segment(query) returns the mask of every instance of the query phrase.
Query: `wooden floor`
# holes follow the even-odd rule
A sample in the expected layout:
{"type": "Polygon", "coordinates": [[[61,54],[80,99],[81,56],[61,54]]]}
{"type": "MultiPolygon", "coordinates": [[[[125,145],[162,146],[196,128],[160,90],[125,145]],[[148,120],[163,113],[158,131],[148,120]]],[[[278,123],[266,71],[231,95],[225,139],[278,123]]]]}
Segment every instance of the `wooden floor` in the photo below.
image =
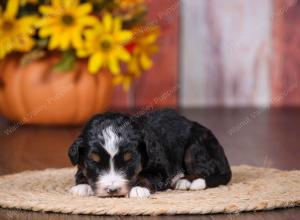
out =
{"type": "MultiPolygon", "coordinates": [[[[232,165],[245,164],[267,167],[271,167],[289,170],[292,169],[300,169],[300,109],[237,109],[233,110],[223,109],[186,109],[181,111],[184,115],[205,125],[213,130],[223,145],[230,161],[232,165]]],[[[79,132],[80,128],[73,127],[65,128],[52,128],[25,126],[16,126],[14,127],[4,120],[0,118],[0,175],[8,174],[29,169],[42,169],[50,167],[63,167],[70,166],[67,156],[67,151],[68,147],[79,132]]],[[[215,220],[236,219],[254,219],[258,220],[263,219],[275,219],[285,220],[300,219],[300,208],[281,210],[233,215],[182,216],[146,217],[117,217],[121,219],[166,219],[196,219],[205,220],[211,219],[215,220]]],[[[41,220],[46,219],[108,219],[111,217],[83,216],[78,216],[54,214],[46,214],[23,211],[0,209],[0,220],[5,219],[37,219],[41,220]]]]}

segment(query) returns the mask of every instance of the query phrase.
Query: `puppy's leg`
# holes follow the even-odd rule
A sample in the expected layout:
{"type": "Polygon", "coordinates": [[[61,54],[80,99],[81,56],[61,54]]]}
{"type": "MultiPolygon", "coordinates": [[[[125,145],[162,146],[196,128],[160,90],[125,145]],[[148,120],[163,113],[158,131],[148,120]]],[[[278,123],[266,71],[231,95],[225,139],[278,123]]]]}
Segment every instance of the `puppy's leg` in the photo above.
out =
{"type": "Polygon", "coordinates": [[[68,191],[74,195],[85,197],[88,196],[92,196],[93,194],[92,188],[90,186],[87,181],[87,180],[82,171],[79,167],[78,170],[75,176],[76,185],[72,187],[72,188],[68,191]]]}
{"type": "Polygon", "coordinates": [[[174,189],[179,190],[188,190],[190,188],[191,184],[191,183],[188,179],[184,178],[180,178],[182,179],[177,180],[173,187],[174,189]]]}
{"type": "Polygon", "coordinates": [[[141,198],[145,198],[149,197],[151,193],[156,193],[154,192],[164,190],[169,187],[170,183],[169,183],[166,171],[164,169],[154,168],[147,168],[143,170],[142,170],[140,174],[139,174],[136,182],[132,188],[129,193],[129,197],[133,198],[134,197],[141,198]]]}
{"type": "Polygon", "coordinates": [[[225,185],[230,181],[231,177],[231,170],[222,147],[214,136],[211,131],[195,123],[192,133],[192,140],[194,140],[186,150],[184,160],[185,167],[186,171],[186,175],[184,178],[191,182],[189,189],[192,190],[200,190],[204,189],[208,187],[216,187],[220,185],[225,185]]]}

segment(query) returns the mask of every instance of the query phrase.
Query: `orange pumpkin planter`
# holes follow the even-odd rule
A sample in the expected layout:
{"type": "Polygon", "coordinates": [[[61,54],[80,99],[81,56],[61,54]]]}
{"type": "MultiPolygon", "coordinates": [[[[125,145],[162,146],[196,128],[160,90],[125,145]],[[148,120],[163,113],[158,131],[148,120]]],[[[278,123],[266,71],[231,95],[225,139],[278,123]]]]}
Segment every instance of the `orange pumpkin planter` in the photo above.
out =
{"type": "Polygon", "coordinates": [[[11,120],[18,122],[14,127],[26,124],[57,125],[74,125],[84,123],[91,115],[106,111],[110,105],[114,85],[122,85],[124,89],[128,90],[132,82],[141,75],[143,71],[150,69],[153,63],[151,55],[158,51],[157,39],[160,31],[158,26],[146,24],[147,4],[143,1],[130,1],[126,3],[118,1],[113,4],[105,4],[101,1],[39,1],[35,2],[29,1],[20,2],[13,0],[8,0],[0,3],[3,12],[0,16],[1,23],[0,28],[0,41],[4,44],[0,48],[0,114],[11,120]],[[25,62],[31,64],[21,65],[25,62]]]}
{"type": "Polygon", "coordinates": [[[74,125],[83,123],[93,114],[106,111],[109,107],[112,96],[113,88],[112,77],[110,73],[104,71],[94,75],[88,73],[86,66],[86,62],[82,60],[78,61],[73,71],[69,72],[52,72],[53,65],[59,61],[57,55],[49,55],[44,58],[34,61],[30,64],[22,66],[20,64],[20,58],[17,54],[8,56],[1,61],[0,78],[0,113],[9,119],[21,123],[32,124],[55,125],[74,125]]]}

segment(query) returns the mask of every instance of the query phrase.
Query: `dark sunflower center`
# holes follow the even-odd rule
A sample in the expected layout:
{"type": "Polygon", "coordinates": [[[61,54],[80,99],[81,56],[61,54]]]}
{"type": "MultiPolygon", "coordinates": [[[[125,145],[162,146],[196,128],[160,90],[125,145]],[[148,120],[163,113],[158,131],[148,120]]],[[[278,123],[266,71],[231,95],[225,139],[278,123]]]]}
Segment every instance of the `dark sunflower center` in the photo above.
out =
{"type": "Polygon", "coordinates": [[[105,40],[101,42],[100,45],[100,46],[103,51],[107,51],[111,49],[112,45],[110,41],[106,40],[105,40]]]}
{"type": "Polygon", "coordinates": [[[62,23],[68,26],[72,25],[73,23],[74,25],[74,17],[70,15],[66,14],[67,15],[63,15],[61,18],[62,23]]]}
{"type": "Polygon", "coordinates": [[[6,31],[8,31],[12,30],[14,26],[13,22],[9,21],[4,21],[2,25],[2,29],[6,31]]]}

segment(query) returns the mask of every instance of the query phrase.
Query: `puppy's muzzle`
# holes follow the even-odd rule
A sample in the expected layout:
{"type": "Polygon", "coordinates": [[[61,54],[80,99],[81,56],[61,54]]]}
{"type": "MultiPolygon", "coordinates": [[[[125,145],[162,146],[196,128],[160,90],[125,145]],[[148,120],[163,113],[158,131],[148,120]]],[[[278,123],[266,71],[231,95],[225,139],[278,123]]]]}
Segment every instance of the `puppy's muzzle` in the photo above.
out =
{"type": "Polygon", "coordinates": [[[116,195],[121,191],[121,187],[109,186],[111,187],[107,187],[106,189],[106,193],[107,191],[108,195],[112,195],[110,196],[116,195]]]}
{"type": "Polygon", "coordinates": [[[123,196],[124,196],[128,194],[129,187],[128,184],[128,180],[122,179],[117,180],[119,181],[113,180],[115,181],[106,181],[105,178],[104,179],[100,179],[96,184],[95,190],[95,195],[101,197],[111,197],[118,196],[116,197],[123,196]]]}

